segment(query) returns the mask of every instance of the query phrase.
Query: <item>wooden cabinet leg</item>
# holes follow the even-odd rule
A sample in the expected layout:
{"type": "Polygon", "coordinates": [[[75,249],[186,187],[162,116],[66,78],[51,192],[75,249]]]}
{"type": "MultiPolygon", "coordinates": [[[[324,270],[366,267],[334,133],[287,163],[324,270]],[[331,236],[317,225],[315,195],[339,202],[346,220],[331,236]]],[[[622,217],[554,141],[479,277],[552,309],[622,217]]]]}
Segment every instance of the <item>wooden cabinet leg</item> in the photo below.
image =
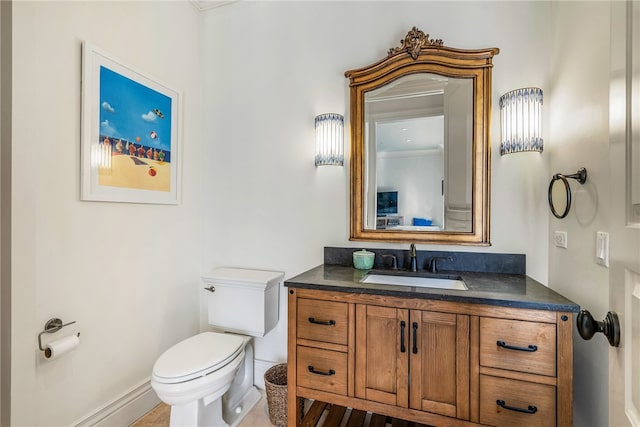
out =
{"type": "Polygon", "coordinates": [[[304,415],[302,399],[297,398],[297,353],[296,348],[297,326],[297,297],[295,289],[289,289],[288,294],[288,338],[287,395],[287,422],[288,426],[300,426],[304,415]]]}
{"type": "Polygon", "coordinates": [[[287,424],[292,427],[301,426],[304,413],[304,399],[295,397],[288,389],[287,408],[287,424]]]}

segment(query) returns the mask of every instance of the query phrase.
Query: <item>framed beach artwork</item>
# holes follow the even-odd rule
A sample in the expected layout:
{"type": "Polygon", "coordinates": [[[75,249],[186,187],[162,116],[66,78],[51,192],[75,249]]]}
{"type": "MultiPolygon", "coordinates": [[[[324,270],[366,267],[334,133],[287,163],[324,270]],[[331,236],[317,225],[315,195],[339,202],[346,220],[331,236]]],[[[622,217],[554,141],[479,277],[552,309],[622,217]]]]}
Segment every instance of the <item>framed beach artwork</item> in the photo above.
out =
{"type": "Polygon", "coordinates": [[[82,56],[82,97],[81,200],[143,203],[176,204],[180,202],[180,93],[155,79],[117,60],[87,43],[83,43],[82,56]]]}

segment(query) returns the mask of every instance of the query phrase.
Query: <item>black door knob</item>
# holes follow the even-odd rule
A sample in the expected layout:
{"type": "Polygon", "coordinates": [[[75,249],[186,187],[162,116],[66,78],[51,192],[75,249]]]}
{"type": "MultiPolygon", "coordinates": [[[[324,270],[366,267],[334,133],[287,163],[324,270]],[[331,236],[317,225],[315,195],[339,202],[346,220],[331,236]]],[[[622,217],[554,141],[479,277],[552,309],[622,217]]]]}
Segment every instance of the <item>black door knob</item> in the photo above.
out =
{"type": "Polygon", "coordinates": [[[617,313],[609,311],[603,321],[601,322],[596,321],[588,310],[581,310],[576,319],[578,332],[583,339],[590,340],[596,333],[601,332],[606,336],[611,346],[615,347],[619,347],[620,341],[620,325],[617,313]]]}

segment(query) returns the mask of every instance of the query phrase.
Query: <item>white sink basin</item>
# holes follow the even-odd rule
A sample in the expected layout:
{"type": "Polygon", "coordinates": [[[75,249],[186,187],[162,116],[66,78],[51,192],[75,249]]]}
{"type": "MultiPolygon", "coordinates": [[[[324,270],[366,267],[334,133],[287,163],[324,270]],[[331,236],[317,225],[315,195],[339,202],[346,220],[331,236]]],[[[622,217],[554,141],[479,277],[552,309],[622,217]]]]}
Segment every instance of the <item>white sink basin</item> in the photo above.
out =
{"type": "Polygon", "coordinates": [[[453,279],[430,277],[423,277],[407,276],[393,275],[367,274],[361,281],[361,283],[369,283],[406,286],[422,287],[457,290],[466,290],[468,289],[462,280],[458,279],[453,279]]]}

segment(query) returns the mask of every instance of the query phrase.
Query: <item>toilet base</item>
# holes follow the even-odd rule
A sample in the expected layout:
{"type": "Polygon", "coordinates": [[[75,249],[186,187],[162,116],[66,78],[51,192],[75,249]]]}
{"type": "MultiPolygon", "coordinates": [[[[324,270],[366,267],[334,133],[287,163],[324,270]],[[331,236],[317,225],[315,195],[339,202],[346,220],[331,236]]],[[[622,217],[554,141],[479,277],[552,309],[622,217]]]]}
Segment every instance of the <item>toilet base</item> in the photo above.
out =
{"type": "Polygon", "coordinates": [[[228,408],[228,410],[223,411],[224,418],[230,427],[236,427],[259,401],[261,400],[262,396],[256,387],[252,386],[246,393],[240,404],[233,408],[228,408]]]}
{"type": "Polygon", "coordinates": [[[170,420],[170,427],[186,427],[190,426],[207,427],[229,427],[222,418],[221,399],[217,399],[208,405],[204,405],[204,400],[200,399],[183,405],[175,405],[171,407],[170,420]]]}
{"type": "Polygon", "coordinates": [[[208,427],[236,427],[240,422],[262,398],[261,394],[254,385],[246,393],[236,406],[223,411],[222,398],[219,398],[205,406],[204,400],[202,399],[182,405],[175,405],[171,407],[170,422],[170,427],[185,427],[189,426],[208,427]]]}

